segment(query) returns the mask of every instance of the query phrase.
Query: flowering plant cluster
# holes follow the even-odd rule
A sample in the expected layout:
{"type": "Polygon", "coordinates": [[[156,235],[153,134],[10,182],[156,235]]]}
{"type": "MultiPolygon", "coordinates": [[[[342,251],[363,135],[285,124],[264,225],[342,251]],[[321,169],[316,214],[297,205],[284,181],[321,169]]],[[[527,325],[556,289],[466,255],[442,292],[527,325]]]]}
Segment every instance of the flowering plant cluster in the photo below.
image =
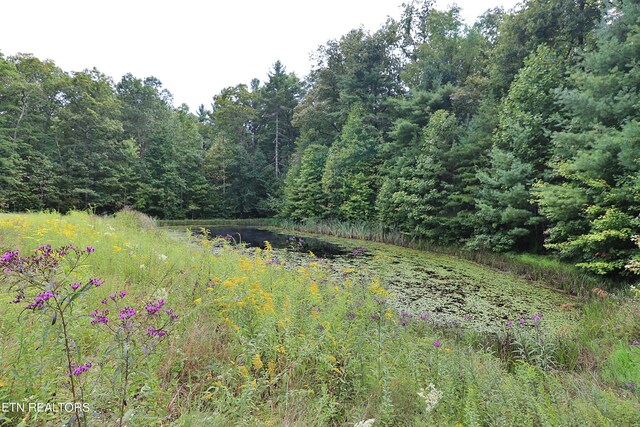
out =
{"type": "MultiPolygon", "coordinates": [[[[69,388],[76,408],[82,393],[82,382],[76,378],[93,367],[91,361],[79,365],[74,359],[77,355],[70,326],[73,321],[71,309],[80,296],[91,289],[102,286],[103,282],[98,278],[92,278],[83,283],[79,282],[72,282],[71,278],[74,271],[84,259],[95,251],[94,247],[88,246],[83,249],[70,245],[53,248],[49,243],[35,249],[32,254],[21,254],[19,250],[5,252],[0,258],[0,269],[10,281],[9,290],[14,296],[11,304],[23,304],[25,311],[43,315],[51,316],[51,322],[43,322],[43,328],[59,328],[59,333],[49,335],[60,338],[63,344],[69,388]]],[[[82,415],[76,410],[74,422],[80,424],[82,415]]]]}
{"type": "Polygon", "coordinates": [[[168,327],[180,316],[174,312],[174,308],[166,308],[166,301],[160,298],[145,303],[144,308],[139,310],[127,305],[123,306],[122,302],[128,294],[124,290],[111,294],[108,298],[104,298],[101,302],[103,306],[94,310],[89,315],[91,325],[104,325],[110,330],[118,336],[141,332],[151,337],[164,337],[169,333],[168,327]]]}
{"type": "Polygon", "coordinates": [[[169,335],[170,327],[179,317],[172,308],[168,308],[165,299],[159,298],[148,301],[141,307],[136,308],[123,302],[127,296],[127,292],[123,290],[114,293],[101,300],[101,306],[89,314],[91,324],[97,327],[106,328],[111,334],[116,351],[119,377],[121,381],[121,386],[119,392],[119,426],[123,422],[132,375],[137,369],[140,362],[152,352],[159,341],[169,335]]]}

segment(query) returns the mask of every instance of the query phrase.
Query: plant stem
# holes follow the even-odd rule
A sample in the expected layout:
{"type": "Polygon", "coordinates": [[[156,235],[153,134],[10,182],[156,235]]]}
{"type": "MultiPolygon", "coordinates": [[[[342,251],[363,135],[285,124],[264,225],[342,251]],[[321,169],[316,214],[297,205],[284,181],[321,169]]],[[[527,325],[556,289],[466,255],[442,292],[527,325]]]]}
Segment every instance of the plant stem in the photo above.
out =
{"type": "MultiPolygon", "coordinates": [[[[124,372],[123,385],[121,397],[120,407],[119,422],[118,426],[122,427],[122,425],[126,403],[127,390],[128,386],[129,366],[129,358],[128,349],[126,349],[125,360],[124,372]]],[[[123,344],[123,353],[125,352],[125,348],[123,344]]]]}
{"type": "Polygon", "coordinates": [[[76,417],[79,426],[81,426],[80,417],[79,411],[77,403],[77,399],[75,387],[75,382],[72,370],[71,350],[69,340],[67,328],[66,320],[64,316],[64,312],[61,308],[57,298],[54,298],[57,306],[57,311],[59,312],[62,325],[65,346],[65,350],[67,361],[67,375],[69,376],[71,387],[71,389],[76,417]]]}

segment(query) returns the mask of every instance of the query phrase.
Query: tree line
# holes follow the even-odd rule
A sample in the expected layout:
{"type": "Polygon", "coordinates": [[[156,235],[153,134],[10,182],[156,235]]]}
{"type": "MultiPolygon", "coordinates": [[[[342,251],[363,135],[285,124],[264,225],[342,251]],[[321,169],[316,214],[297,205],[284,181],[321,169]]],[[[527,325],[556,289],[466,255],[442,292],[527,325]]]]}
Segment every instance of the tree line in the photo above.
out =
{"type": "Polygon", "coordinates": [[[490,9],[471,26],[465,25],[456,6],[444,11],[434,9],[432,0],[419,0],[403,6],[402,15],[372,32],[356,29],[317,48],[311,73],[302,80],[277,61],[265,79],[226,88],[214,97],[210,107],[200,106],[194,115],[183,105],[175,109],[170,93],[153,77],[142,79],[126,74],[118,84],[95,69],[69,73],[27,54],[0,58],[0,208],[12,211],[90,209],[109,213],[127,205],[161,218],[257,217],[278,215],[296,220],[319,219],[372,222],[442,245],[458,244],[496,251],[553,251],[596,274],[619,274],[636,250],[630,238],[640,232],[640,69],[640,5],[630,0],[527,0],[516,10],[490,9]]]}

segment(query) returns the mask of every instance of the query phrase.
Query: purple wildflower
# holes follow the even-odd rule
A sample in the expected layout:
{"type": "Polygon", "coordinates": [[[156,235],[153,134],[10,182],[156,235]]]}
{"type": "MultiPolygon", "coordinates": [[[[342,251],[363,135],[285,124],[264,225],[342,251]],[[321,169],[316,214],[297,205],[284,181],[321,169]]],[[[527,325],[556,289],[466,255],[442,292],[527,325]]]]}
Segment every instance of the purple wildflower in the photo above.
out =
{"type": "Polygon", "coordinates": [[[438,341],[434,341],[433,344],[433,346],[437,348],[441,347],[442,344],[438,341]]]}
{"type": "Polygon", "coordinates": [[[640,341],[635,340],[631,342],[631,345],[634,346],[640,345],[640,341]]]}
{"type": "Polygon", "coordinates": [[[418,318],[419,316],[420,320],[425,321],[425,322],[429,320],[430,316],[428,312],[422,312],[418,313],[418,318]]]}
{"type": "Polygon", "coordinates": [[[89,283],[96,287],[99,287],[103,285],[103,283],[101,279],[97,278],[90,278],[89,281],[89,283]]]}
{"type": "Polygon", "coordinates": [[[154,303],[150,302],[146,304],[145,308],[148,314],[152,315],[155,314],[162,309],[163,306],[166,305],[166,301],[162,299],[158,299],[156,303],[154,303]]]}
{"type": "Polygon", "coordinates": [[[120,311],[120,319],[124,319],[122,320],[128,319],[136,315],[136,310],[130,307],[126,307],[120,311]]]}
{"type": "Polygon", "coordinates": [[[348,313],[347,313],[346,317],[349,319],[354,319],[356,318],[356,314],[352,311],[348,313]]]}
{"type": "Polygon", "coordinates": [[[379,321],[381,319],[379,315],[373,315],[372,314],[371,319],[375,321],[379,321]]]}
{"type": "Polygon", "coordinates": [[[84,364],[77,367],[73,370],[72,374],[76,376],[81,374],[89,370],[92,366],[91,362],[84,364]]]}
{"type": "Polygon", "coordinates": [[[77,290],[80,286],[82,284],[78,283],[75,283],[71,285],[70,286],[72,290],[77,290]]]}
{"type": "Polygon", "coordinates": [[[16,251],[5,252],[1,258],[0,256],[0,262],[7,263],[11,261],[16,257],[17,257],[19,253],[20,252],[16,250],[16,251]]]}
{"type": "Polygon", "coordinates": [[[510,328],[513,327],[513,321],[508,321],[506,324],[506,326],[510,328]]]}
{"type": "Polygon", "coordinates": [[[50,291],[45,291],[47,292],[40,293],[38,294],[33,302],[27,306],[27,309],[31,309],[34,310],[43,306],[46,301],[54,297],[55,295],[54,293],[50,291]]]}
{"type": "Polygon", "coordinates": [[[153,327],[150,327],[147,329],[148,335],[153,336],[163,337],[164,336],[167,334],[167,331],[161,329],[157,329],[153,327]]]}
{"type": "Polygon", "coordinates": [[[86,252],[89,253],[91,253],[95,251],[96,250],[95,247],[89,246],[86,247],[86,252]]]}
{"type": "Polygon", "coordinates": [[[91,324],[93,325],[102,323],[105,324],[109,322],[108,316],[109,312],[109,311],[108,307],[102,310],[96,310],[89,315],[89,316],[94,318],[91,320],[91,324]]]}

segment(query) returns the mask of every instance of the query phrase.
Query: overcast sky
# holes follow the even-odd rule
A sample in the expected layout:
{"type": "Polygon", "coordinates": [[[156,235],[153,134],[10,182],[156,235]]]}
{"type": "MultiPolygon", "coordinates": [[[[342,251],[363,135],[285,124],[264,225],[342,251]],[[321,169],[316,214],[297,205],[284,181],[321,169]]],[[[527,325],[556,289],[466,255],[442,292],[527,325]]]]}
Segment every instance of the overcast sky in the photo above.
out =
{"type": "MultiPolygon", "coordinates": [[[[328,40],[338,38],[352,29],[362,26],[369,30],[377,30],[388,17],[399,18],[402,3],[411,0],[329,0],[309,2],[298,0],[184,0],[168,2],[152,0],[9,0],[2,3],[2,22],[0,26],[0,52],[7,56],[19,53],[32,53],[40,59],[51,59],[64,71],[78,71],[94,67],[118,81],[127,72],[141,78],[153,75],[173,94],[175,106],[186,102],[193,112],[201,103],[209,107],[213,96],[225,87],[250,82],[253,77],[263,81],[275,60],[281,60],[288,71],[304,77],[310,69],[309,55],[328,40]]],[[[458,0],[464,19],[470,24],[487,9],[500,5],[508,9],[517,4],[518,0],[458,0]]],[[[453,1],[437,0],[438,9],[444,9],[453,1]]]]}

